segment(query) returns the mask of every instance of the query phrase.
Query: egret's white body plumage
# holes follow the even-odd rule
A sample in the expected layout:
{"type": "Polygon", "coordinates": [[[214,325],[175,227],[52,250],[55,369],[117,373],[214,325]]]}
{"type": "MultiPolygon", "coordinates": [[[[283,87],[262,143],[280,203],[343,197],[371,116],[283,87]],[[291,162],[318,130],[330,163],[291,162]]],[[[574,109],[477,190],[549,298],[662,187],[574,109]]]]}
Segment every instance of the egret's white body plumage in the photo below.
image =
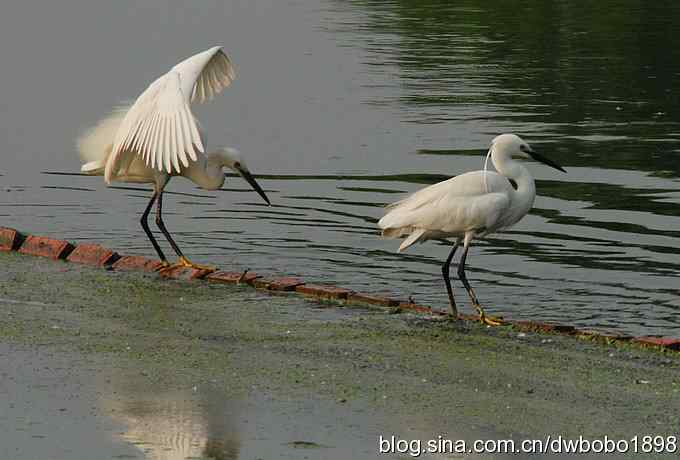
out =
{"type": "Polygon", "coordinates": [[[223,185],[225,178],[222,168],[227,167],[243,176],[269,204],[267,197],[251,175],[240,153],[235,149],[222,147],[211,153],[205,154],[205,136],[190,108],[191,103],[208,101],[231,84],[235,77],[234,69],[228,57],[218,45],[188,58],[176,65],[168,72],[157,79],[129,106],[121,106],[78,139],[78,151],[84,163],[80,171],[93,175],[103,175],[108,184],[114,181],[148,183],[154,183],[154,194],[143,216],[142,226],[164,263],[165,257],[148,228],[146,221],[151,205],[157,200],[157,224],[184,263],[188,262],[165,229],[161,216],[162,192],[172,176],[186,177],[204,189],[213,190],[218,189],[223,185]]]}
{"type": "Polygon", "coordinates": [[[467,234],[487,235],[507,228],[518,222],[532,207],[535,197],[535,186],[533,178],[524,166],[513,160],[501,140],[492,145],[491,158],[497,171],[472,171],[429,186],[414,193],[408,197],[389,206],[390,211],[378,222],[384,236],[393,238],[409,235],[399,247],[400,252],[417,242],[453,237],[463,237],[467,234]],[[516,191],[509,179],[513,180],[517,185],[516,191]]]}
{"type": "MultiPolygon", "coordinates": [[[[531,157],[564,171],[558,165],[536,153],[518,136],[511,134],[503,134],[493,139],[489,153],[496,171],[472,171],[432,185],[418,191],[400,201],[389,205],[389,211],[377,222],[384,237],[391,238],[406,237],[398,249],[400,253],[415,243],[435,239],[456,238],[456,243],[443,269],[452,309],[455,313],[455,306],[448,279],[448,266],[458,244],[464,241],[465,248],[458,274],[469,289],[463,269],[468,247],[475,236],[483,236],[506,229],[521,220],[529,211],[533,205],[536,195],[534,179],[527,169],[519,162],[514,160],[511,156],[531,157]]],[[[471,294],[476,307],[481,310],[472,292],[471,294]]]]}

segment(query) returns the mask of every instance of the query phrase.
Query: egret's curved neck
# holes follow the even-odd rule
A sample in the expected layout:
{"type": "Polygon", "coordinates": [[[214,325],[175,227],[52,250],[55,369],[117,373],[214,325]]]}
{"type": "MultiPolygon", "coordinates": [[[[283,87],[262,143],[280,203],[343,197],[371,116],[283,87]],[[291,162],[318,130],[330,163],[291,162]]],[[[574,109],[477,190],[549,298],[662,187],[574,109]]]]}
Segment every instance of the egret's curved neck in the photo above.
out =
{"type": "Polygon", "coordinates": [[[224,161],[218,153],[210,153],[205,157],[201,156],[196,162],[190,165],[185,172],[184,175],[201,187],[207,190],[214,190],[219,189],[223,185],[225,178],[223,171],[224,161]]]}
{"type": "Polygon", "coordinates": [[[526,201],[530,208],[535,197],[535,183],[533,177],[525,167],[519,162],[506,155],[499,154],[494,150],[492,153],[492,159],[494,166],[499,173],[508,178],[513,180],[517,185],[517,189],[515,192],[519,201],[526,201]]]}

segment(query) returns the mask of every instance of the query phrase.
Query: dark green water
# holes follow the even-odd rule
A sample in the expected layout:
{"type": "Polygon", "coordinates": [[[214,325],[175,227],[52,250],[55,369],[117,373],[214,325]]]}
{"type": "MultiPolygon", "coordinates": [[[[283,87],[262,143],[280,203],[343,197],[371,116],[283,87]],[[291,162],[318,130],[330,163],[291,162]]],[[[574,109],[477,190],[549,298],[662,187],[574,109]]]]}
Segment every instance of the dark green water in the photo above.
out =
{"type": "MultiPolygon", "coordinates": [[[[125,253],[153,254],[137,222],[150,193],[141,187],[105,188],[101,179],[48,173],[78,171],[74,138],[121,100],[135,97],[151,80],[184,57],[215,44],[223,44],[237,66],[238,80],[215,102],[197,111],[208,133],[210,148],[225,143],[241,149],[275,205],[267,209],[240,179],[230,178],[222,192],[203,192],[177,178],[166,201],[167,224],[190,256],[222,267],[301,275],[312,281],[337,283],[358,289],[412,295],[417,301],[445,307],[446,299],[439,266],[449,249],[433,241],[397,256],[398,242],[379,240],[375,226],[384,206],[425,185],[481,166],[489,141],[502,131],[519,133],[535,148],[568,168],[568,175],[531,163],[539,193],[532,213],[509,232],[477,243],[469,259],[469,278],[489,310],[514,318],[538,318],[640,334],[680,335],[680,111],[677,98],[680,67],[680,40],[674,26],[680,22],[680,4],[667,2],[467,1],[255,1],[241,4],[209,2],[194,8],[177,1],[156,0],[142,6],[129,2],[101,5],[72,0],[54,6],[30,0],[7,8],[0,18],[0,50],[5,60],[0,112],[0,144],[7,157],[0,166],[0,224],[81,241],[95,240],[125,253]]],[[[456,283],[459,299],[465,292],[456,283]]]]}

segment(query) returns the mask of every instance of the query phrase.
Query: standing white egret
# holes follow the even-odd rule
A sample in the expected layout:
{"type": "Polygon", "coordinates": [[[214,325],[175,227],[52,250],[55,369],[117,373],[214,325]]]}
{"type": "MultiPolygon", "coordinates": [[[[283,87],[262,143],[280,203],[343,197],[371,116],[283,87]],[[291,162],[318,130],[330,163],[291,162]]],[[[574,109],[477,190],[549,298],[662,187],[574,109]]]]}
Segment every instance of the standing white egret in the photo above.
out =
{"type": "Polygon", "coordinates": [[[212,268],[195,264],[185,257],[165,227],[162,217],[162,199],[164,190],[172,176],[184,176],[206,190],[220,189],[225,179],[223,168],[227,167],[241,175],[269,205],[268,198],[252,176],[239,152],[234,149],[223,147],[212,153],[204,154],[205,136],[191,110],[190,105],[194,101],[205,102],[231,84],[236,75],[228,57],[218,45],[176,64],[169,72],[155,80],[137,99],[131,106],[117,109],[78,140],[79,153],[84,162],[81,171],[95,175],[104,175],[107,184],[116,181],[154,184],[154,192],[141,218],[141,225],[165,267],[171,266],[147,225],[148,216],[154,203],[157,203],[156,223],[179,258],[176,265],[198,268],[212,268]]]}
{"type": "Polygon", "coordinates": [[[461,242],[464,246],[458,267],[458,275],[467,291],[483,323],[494,325],[502,324],[502,320],[486,315],[465,275],[465,263],[470,243],[474,237],[482,237],[508,228],[523,218],[531,209],[536,195],[534,179],[526,168],[512,157],[532,158],[566,173],[561,166],[537,153],[516,134],[502,134],[493,139],[488,153],[497,172],[487,171],[472,171],[435,184],[418,191],[406,198],[389,206],[390,210],[378,223],[384,237],[395,238],[408,235],[399,248],[399,253],[417,242],[423,242],[430,239],[457,238],[441,269],[447,289],[452,317],[457,317],[457,311],[449,276],[449,268],[454,255],[461,242]]]}

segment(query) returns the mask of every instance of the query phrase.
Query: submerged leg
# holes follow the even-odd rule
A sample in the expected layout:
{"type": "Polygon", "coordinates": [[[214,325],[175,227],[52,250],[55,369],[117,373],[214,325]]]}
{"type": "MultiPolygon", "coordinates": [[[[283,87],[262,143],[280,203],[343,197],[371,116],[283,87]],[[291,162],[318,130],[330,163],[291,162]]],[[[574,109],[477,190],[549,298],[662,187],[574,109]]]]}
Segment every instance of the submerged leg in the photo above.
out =
{"type": "Polygon", "coordinates": [[[166,267],[170,265],[167,260],[157,241],[149,228],[148,223],[148,217],[152,207],[154,203],[158,197],[158,193],[154,192],[146,208],[142,215],[140,222],[142,227],[148,238],[151,242],[161,261],[163,267],[166,267]]]}
{"type": "Polygon", "coordinates": [[[458,265],[458,275],[468,293],[473,305],[478,312],[480,321],[485,324],[493,326],[498,326],[504,324],[502,319],[486,315],[483,308],[479,302],[475,293],[468,281],[465,274],[465,264],[468,251],[472,237],[471,235],[466,235],[464,241],[464,246],[462,255],[458,265]]]}
{"type": "Polygon", "coordinates": [[[460,237],[454,244],[446,260],[442,266],[442,273],[446,286],[449,299],[450,310],[450,314],[453,318],[457,318],[458,314],[456,305],[454,297],[449,274],[450,270],[450,265],[456,251],[459,246],[461,239],[460,241],[460,237]]]}
{"type": "Polygon", "coordinates": [[[156,224],[163,234],[179,258],[179,261],[173,266],[184,266],[199,269],[215,271],[215,267],[206,266],[193,263],[188,258],[184,256],[182,252],[166,228],[162,218],[162,202],[163,192],[162,190],[158,192],[157,203],[156,224]]]}

